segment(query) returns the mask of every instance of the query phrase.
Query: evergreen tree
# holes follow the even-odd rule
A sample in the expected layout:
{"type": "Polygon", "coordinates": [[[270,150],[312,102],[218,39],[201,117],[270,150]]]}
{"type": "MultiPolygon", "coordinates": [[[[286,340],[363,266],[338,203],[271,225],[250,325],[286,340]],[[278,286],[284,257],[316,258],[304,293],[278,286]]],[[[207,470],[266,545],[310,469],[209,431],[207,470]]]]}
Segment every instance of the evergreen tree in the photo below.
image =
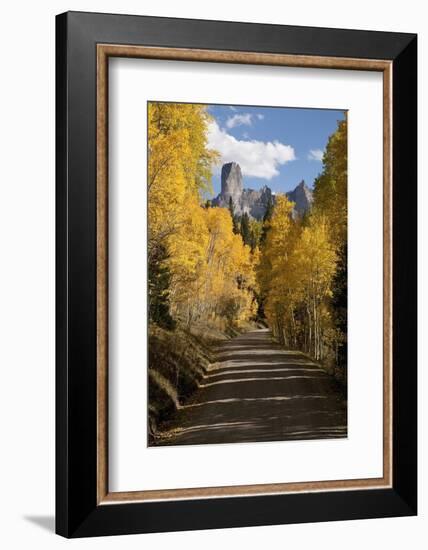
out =
{"type": "Polygon", "coordinates": [[[267,222],[271,220],[274,208],[274,206],[273,201],[271,196],[269,196],[268,201],[266,208],[265,215],[264,213],[263,220],[265,222],[267,222]]]}
{"type": "Polygon", "coordinates": [[[269,196],[268,202],[266,206],[266,210],[263,217],[263,224],[261,233],[260,238],[260,245],[264,245],[263,244],[266,240],[267,234],[269,229],[270,223],[274,210],[274,204],[271,196],[269,196]]]}
{"type": "Polygon", "coordinates": [[[248,213],[245,212],[242,216],[241,218],[240,229],[240,233],[242,237],[244,244],[249,245],[251,245],[251,239],[250,226],[248,213]]]}
{"type": "Polygon", "coordinates": [[[232,219],[233,227],[233,233],[235,234],[239,234],[240,232],[239,222],[238,218],[235,214],[233,202],[232,197],[229,197],[229,211],[232,219]]]}
{"type": "Polygon", "coordinates": [[[156,254],[152,254],[149,261],[148,272],[149,304],[149,319],[161,327],[169,330],[173,330],[176,324],[170,313],[169,294],[169,290],[171,277],[170,272],[165,262],[168,258],[165,247],[160,246],[156,254]]]}
{"type": "Polygon", "coordinates": [[[232,197],[229,197],[229,206],[228,206],[230,214],[233,220],[235,216],[234,212],[234,208],[233,204],[232,197]]]}
{"type": "Polygon", "coordinates": [[[251,230],[250,235],[250,240],[249,244],[251,249],[252,254],[253,253],[257,246],[257,238],[255,234],[254,230],[251,230]]]}
{"type": "Polygon", "coordinates": [[[316,179],[314,183],[314,202],[313,209],[327,215],[329,219],[332,233],[332,238],[339,249],[347,239],[347,124],[346,118],[338,123],[337,130],[330,136],[323,159],[323,171],[316,179]]]}

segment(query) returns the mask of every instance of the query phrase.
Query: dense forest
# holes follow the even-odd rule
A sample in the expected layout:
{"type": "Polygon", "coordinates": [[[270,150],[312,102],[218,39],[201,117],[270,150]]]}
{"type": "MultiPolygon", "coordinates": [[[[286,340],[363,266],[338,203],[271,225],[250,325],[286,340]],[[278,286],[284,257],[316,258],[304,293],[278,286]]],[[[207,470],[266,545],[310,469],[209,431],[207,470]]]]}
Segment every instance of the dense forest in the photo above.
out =
{"type": "Polygon", "coordinates": [[[198,105],[166,104],[151,103],[149,109],[149,231],[148,243],[150,319],[161,327],[172,328],[179,322],[190,328],[193,323],[223,321],[232,324],[254,317],[256,304],[254,300],[256,256],[236,231],[235,222],[227,209],[202,207],[202,195],[210,190],[211,167],[216,158],[215,152],[207,150],[205,132],[208,116],[203,106],[198,105]]]}
{"type": "Polygon", "coordinates": [[[292,205],[285,196],[279,196],[273,209],[266,218],[263,229],[265,237],[260,244],[260,260],[256,268],[259,288],[259,301],[267,321],[275,337],[288,348],[302,350],[332,369],[339,378],[346,379],[347,268],[347,124],[346,120],[339,122],[336,132],[330,137],[323,160],[323,170],[314,183],[314,202],[310,213],[301,219],[293,220],[291,213],[292,205]]]}
{"type": "Polygon", "coordinates": [[[342,119],[330,138],[324,154],[322,171],[314,183],[314,201],[310,212],[301,218],[292,215],[293,204],[283,195],[277,195],[267,209],[263,221],[252,220],[248,215],[236,216],[231,201],[228,208],[210,207],[212,168],[218,160],[218,154],[207,147],[206,131],[210,116],[204,105],[149,103],[148,115],[149,156],[148,165],[148,207],[149,225],[148,248],[149,298],[149,340],[150,408],[156,420],[161,419],[162,397],[166,395],[175,405],[195,387],[199,369],[210,359],[206,335],[242,330],[250,324],[264,324],[270,328],[275,339],[287,348],[303,351],[321,363],[342,381],[346,383],[347,252],[347,121],[342,119]]]}

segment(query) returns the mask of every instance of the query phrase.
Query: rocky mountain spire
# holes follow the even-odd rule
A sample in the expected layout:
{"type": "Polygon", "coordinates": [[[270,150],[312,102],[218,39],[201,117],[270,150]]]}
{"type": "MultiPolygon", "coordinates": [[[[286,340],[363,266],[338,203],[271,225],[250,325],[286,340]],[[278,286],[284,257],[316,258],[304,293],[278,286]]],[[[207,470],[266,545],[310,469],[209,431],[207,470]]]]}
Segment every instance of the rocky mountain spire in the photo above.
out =
{"type": "MultiPolygon", "coordinates": [[[[221,191],[219,195],[212,200],[212,205],[222,207],[228,208],[232,199],[233,208],[236,215],[240,216],[246,213],[251,217],[259,220],[263,219],[265,213],[268,205],[275,202],[275,197],[270,188],[265,185],[260,190],[244,189],[243,184],[243,178],[240,166],[235,162],[231,162],[223,165],[221,172],[221,191]]],[[[301,216],[310,209],[313,201],[312,192],[303,180],[302,180],[293,191],[286,193],[289,200],[295,203],[294,212],[294,216],[301,216]]]]}
{"type": "Polygon", "coordinates": [[[232,162],[223,165],[221,173],[221,198],[228,204],[231,197],[235,208],[238,207],[243,191],[243,181],[241,169],[238,163],[232,162]]]}

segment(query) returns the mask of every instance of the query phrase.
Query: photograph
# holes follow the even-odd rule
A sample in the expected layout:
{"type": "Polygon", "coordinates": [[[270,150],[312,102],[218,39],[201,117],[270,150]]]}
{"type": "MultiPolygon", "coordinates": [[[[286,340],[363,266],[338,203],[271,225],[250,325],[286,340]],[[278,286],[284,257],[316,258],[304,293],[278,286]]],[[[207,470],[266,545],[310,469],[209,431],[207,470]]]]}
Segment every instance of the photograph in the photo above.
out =
{"type": "Polygon", "coordinates": [[[424,376],[428,359],[428,294],[423,288],[428,272],[427,178],[418,176],[428,156],[418,135],[428,126],[428,109],[420,109],[428,66],[428,21],[421,3],[315,1],[293,3],[240,1],[68,2],[5,2],[2,6],[3,84],[0,88],[2,141],[0,331],[2,478],[0,547],[6,550],[63,550],[75,540],[74,550],[172,550],[258,550],[285,545],[292,549],[360,550],[380,545],[388,550],[421,550],[428,535],[428,475],[420,475],[426,446],[428,376],[424,376]]]}
{"type": "Polygon", "coordinates": [[[347,414],[347,278],[348,112],[344,109],[303,108],[148,101],[147,106],[147,249],[139,252],[147,255],[148,291],[148,406],[148,447],[347,438],[348,431],[347,414]]]}

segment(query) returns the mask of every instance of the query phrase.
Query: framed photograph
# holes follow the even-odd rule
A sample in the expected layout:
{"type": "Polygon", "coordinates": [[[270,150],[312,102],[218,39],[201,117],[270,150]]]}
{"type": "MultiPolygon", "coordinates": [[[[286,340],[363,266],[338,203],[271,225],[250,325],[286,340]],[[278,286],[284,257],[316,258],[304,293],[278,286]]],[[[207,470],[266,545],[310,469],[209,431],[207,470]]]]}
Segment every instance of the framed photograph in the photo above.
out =
{"type": "Polygon", "coordinates": [[[75,537],[416,515],[417,508],[416,263],[416,99],[417,37],[410,34],[70,12],[56,16],[57,215],[56,528],[60,536],[75,537]]]}

